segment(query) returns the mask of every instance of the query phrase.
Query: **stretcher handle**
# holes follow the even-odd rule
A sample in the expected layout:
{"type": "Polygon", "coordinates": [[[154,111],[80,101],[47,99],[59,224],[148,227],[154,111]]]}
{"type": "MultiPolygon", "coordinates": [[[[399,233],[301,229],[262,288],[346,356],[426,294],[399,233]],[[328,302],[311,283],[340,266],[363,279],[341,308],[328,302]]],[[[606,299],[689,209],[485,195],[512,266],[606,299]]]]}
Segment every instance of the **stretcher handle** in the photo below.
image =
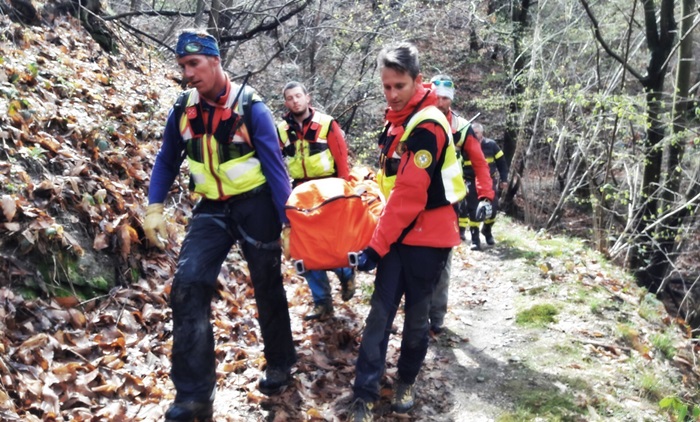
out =
{"type": "Polygon", "coordinates": [[[297,274],[300,275],[306,272],[305,266],[303,260],[298,260],[294,261],[294,267],[297,274]]]}
{"type": "Polygon", "coordinates": [[[350,266],[353,267],[357,267],[358,263],[358,260],[359,252],[348,252],[348,261],[350,266]]]}

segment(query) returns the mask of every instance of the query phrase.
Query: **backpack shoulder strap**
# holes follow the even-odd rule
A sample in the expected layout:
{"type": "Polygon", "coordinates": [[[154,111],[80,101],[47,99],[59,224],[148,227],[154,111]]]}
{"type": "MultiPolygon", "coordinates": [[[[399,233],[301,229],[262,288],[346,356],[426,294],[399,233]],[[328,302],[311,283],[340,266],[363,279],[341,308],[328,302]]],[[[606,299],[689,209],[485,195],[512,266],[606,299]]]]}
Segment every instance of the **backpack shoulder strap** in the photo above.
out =
{"type": "Polygon", "coordinates": [[[241,96],[241,100],[243,116],[245,124],[252,136],[252,107],[254,103],[262,101],[255,91],[255,90],[247,86],[244,86],[244,90],[241,96]]]}
{"type": "Polygon", "coordinates": [[[190,90],[186,90],[181,92],[178,97],[173,107],[177,124],[179,125],[180,119],[186,107],[190,94],[190,90]]]}

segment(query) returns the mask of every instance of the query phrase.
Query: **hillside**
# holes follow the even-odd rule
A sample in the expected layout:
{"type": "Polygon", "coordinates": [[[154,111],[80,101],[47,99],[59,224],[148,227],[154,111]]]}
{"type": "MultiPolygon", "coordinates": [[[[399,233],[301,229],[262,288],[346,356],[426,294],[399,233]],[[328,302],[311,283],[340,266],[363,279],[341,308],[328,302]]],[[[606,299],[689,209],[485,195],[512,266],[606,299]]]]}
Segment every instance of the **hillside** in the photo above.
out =
{"type": "MultiPolygon", "coordinates": [[[[145,47],[131,46],[120,56],[108,56],[70,20],[57,22],[55,29],[19,26],[0,16],[0,138],[3,144],[0,153],[0,419],[5,420],[124,420],[143,421],[160,420],[175,393],[168,377],[172,322],[167,302],[178,246],[165,253],[143,248],[141,223],[149,174],[166,114],[177,93],[176,69],[145,47]]],[[[497,246],[478,253],[458,248],[453,263],[450,312],[445,333],[433,338],[419,383],[417,409],[407,418],[388,413],[389,384],[374,414],[381,420],[504,421],[539,420],[595,421],[677,420],[683,405],[699,404],[697,350],[684,324],[665,312],[662,305],[580,241],[534,232],[503,217],[496,225],[497,246]],[[659,400],[675,396],[676,411],[659,408],[659,400]]],[[[354,363],[373,282],[372,274],[362,274],[357,296],[345,304],[336,299],[336,315],[325,323],[305,323],[311,293],[287,262],[285,279],[294,336],[300,359],[294,370],[294,384],[278,397],[268,398],[257,392],[256,383],[264,364],[249,277],[238,250],[233,250],[220,276],[218,298],[213,304],[219,375],[215,420],[343,420],[354,375],[354,363]]],[[[167,208],[171,245],[179,245],[192,202],[183,181],[172,190],[167,208]]],[[[400,336],[391,336],[386,383],[394,376],[400,336]]]]}

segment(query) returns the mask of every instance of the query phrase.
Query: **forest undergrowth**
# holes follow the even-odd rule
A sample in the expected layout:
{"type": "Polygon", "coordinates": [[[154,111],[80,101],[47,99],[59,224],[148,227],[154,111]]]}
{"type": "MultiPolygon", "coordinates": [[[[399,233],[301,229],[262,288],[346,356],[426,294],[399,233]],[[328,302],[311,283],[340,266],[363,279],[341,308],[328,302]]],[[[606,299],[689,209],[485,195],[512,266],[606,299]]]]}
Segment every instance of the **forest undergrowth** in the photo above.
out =
{"type": "MultiPolygon", "coordinates": [[[[168,376],[172,323],[167,301],[176,257],[192,201],[181,184],[175,185],[166,208],[171,249],[164,253],[144,247],[141,227],[148,177],[166,113],[179,88],[173,81],[177,70],[155,59],[148,49],[132,49],[118,58],[107,55],[70,20],[57,22],[54,28],[29,28],[12,23],[0,16],[0,142],[0,206],[0,419],[30,421],[160,420],[175,394],[168,376]]],[[[698,350],[685,323],[667,312],[654,296],[636,286],[629,276],[575,239],[535,232],[508,218],[498,217],[495,246],[476,253],[459,246],[452,262],[451,298],[445,333],[431,337],[428,355],[417,385],[417,406],[410,415],[393,415],[388,407],[401,335],[391,336],[382,398],[373,411],[378,420],[508,421],[679,420],[698,408],[698,350]]],[[[341,303],[335,282],[335,316],[322,324],[302,320],[311,307],[308,287],[286,262],[285,284],[299,361],[294,370],[294,383],[279,396],[268,398],[257,391],[257,382],[264,365],[249,274],[238,250],[234,249],[220,275],[217,298],[212,305],[218,367],[215,420],[343,420],[350,400],[355,360],[372,288],[373,274],[361,274],[356,297],[341,303]]],[[[402,313],[395,323],[400,333],[402,313]]]]}

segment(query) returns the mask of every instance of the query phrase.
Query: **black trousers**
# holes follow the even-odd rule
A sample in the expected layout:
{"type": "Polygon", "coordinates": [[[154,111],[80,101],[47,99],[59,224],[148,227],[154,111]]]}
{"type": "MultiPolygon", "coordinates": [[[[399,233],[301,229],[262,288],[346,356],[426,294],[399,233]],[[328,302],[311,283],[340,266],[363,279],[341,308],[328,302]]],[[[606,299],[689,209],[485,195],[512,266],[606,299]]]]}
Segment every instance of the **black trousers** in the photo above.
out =
{"type": "Polygon", "coordinates": [[[428,316],[433,292],[444,267],[451,248],[437,248],[394,244],[388,253],[378,263],[374,292],[371,299],[371,306],[363,334],[356,366],[356,376],[353,388],[354,396],[369,401],[375,401],[379,398],[380,382],[384,372],[388,343],[392,325],[401,300],[405,296],[404,306],[405,314],[400,355],[397,364],[399,376],[403,382],[414,383],[423,363],[428,347],[428,333],[429,329],[428,316]]]}
{"type": "MultiPolygon", "coordinates": [[[[476,212],[479,202],[479,200],[474,179],[464,179],[468,189],[468,193],[464,200],[460,201],[459,212],[459,217],[460,223],[468,218],[468,227],[480,227],[481,222],[475,221],[476,212]]],[[[497,214],[499,198],[498,195],[498,179],[492,176],[493,182],[492,187],[496,195],[491,203],[493,209],[491,216],[488,216],[485,222],[486,224],[493,223],[497,214]]],[[[460,227],[467,227],[464,225],[460,224],[460,227]]]]}
{"type": "Polygon", "coordinates": [[[205,401],[212,400],[216,382],[213,329],[210,322],[211,312],[211,301],[220,269],[234,243],[240,241],[243,254],[247,262],[254,289],[267,366],[287,369],[297,361],[292,338],[290,320],[281,271],[281,251],[279,247],[269,247],[279,241],[281,225],[269,192],[263,190],[259,194],[239,200],[219,201],[203,200],[196,208],[181,249],[171,292],[170,303],[173,315],[173,338],[171,378],[177,390],[176,401],[205,401]],[[263,243],[257,245],[252,243],[252,239],[263,243]]]}

